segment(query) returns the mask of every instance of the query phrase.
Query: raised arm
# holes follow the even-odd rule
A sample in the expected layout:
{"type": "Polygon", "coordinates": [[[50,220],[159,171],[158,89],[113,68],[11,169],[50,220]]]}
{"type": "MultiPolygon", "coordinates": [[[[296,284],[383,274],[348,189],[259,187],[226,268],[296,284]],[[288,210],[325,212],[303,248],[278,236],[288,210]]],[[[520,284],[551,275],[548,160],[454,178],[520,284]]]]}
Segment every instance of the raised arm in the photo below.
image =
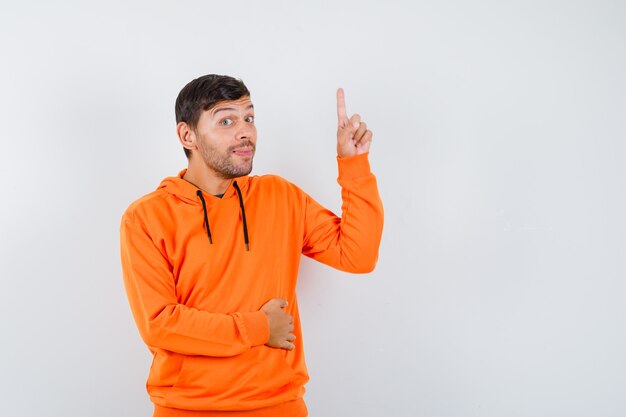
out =
{"type": "Polygon", "coordinates": [[[339,218],[307,195],[305,207],[305,236],[303,248],[303,254],[341,270],[358,273],[371,272],[376,265],[384,220],[383,206],[378,190],[375,176],[371,172],[368,157],[372,139],[372,133],[356,113],[350,119],[347,116],[343,89],[339,88],[337,92],[337,109],[338,119],[337,144],[338,182],[342,188],[342,214],[339,218]]]}

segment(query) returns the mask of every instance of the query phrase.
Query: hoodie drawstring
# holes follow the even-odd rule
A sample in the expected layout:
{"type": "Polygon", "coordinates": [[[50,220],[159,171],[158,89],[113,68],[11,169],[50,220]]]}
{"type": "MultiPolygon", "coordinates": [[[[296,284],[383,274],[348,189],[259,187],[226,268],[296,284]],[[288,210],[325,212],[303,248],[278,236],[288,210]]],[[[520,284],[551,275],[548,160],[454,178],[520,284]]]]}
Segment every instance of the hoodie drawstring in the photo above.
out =
{"type": "MultiPolygon", "coordinates": [[[[244,240],[247,252],[249,249],[249,240],[247,224],[244,205],[241,191],[236,181],[234,181],[233,185],[238,195],[239,199],[240,207],[242,215],[244,234],[244,240]]],[[[202,202],[204,214],[204,222],[206,226],[208,237],[211,244],[213,243],[211,234],[209,226],[206,204],[200,189],[195,192],[202,202]]]]}
{"type": "Polygon", "coordinates": [[[238,182],[234,180],[233,185],[238,195],[239,199],[242,216],[244,232],[244,239],[246,247],[246,250],[249,251],[249,240],[248,233],[247,224],[244,205],[242,196],[241,191],[237,183],[238,182]]]}
{"type": "Polygon", "coordinates": [[[202,195],[202,191],[197,189],[196,193],[199,197],[202,203],[204,212],[204,220],[206,227],[209,240],[211,244],[213,243],[209,225],[208,220],[206,205],[205,201],[202,195]]]}

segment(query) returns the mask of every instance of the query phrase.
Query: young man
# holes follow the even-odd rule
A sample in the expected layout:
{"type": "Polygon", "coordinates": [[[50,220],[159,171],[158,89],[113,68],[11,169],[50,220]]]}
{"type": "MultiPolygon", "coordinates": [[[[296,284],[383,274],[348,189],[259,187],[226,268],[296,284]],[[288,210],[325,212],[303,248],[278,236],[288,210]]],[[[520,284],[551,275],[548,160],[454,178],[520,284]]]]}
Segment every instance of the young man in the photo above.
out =
{"type": "Polygon", "coordinates": [[[124,282],[133,316],[141,336],[154,356],[145,386],[155,407],[154,416],[304,417],[308,414],[303,399],[304,385],[309,379],[305,364],[295,289],[301,254],[347,272],[364,273],[372,271],[376,263],[383,225],[383,209],[374,175],[370,172],[368,155],[373,134],[357,114],[347,118],[342,88],[337,90],[338,131],[337,142],[338,181],[342,188],[342,217],[337,217],[292,183],[275,175],[250,176],[257,139],[253,107],[249,91],[240,79],[210,74],[193,80],[182,89],[176,101],[177,135],[188,159],[188,167],[175,176],[165,178],[156,190],[129,204],[121,219],[121,254],[124,282]]]}

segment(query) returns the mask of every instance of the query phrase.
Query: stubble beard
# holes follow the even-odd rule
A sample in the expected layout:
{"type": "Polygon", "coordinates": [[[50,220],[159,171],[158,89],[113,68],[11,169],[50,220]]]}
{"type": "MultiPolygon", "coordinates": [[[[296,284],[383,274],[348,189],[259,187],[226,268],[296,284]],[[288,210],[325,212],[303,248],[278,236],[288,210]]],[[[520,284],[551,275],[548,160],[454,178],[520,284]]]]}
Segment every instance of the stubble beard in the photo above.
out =
{"type": "Polygon", "coordinates": [[[229,147],[225,152],[221,152],[210,144],[205,144],[201,140],[199,143],[199,149],[205,164],[219,176],[224,179],[230,179],[247,175],[252,171],[252,164],[256,146],[249,141],[244,141],[236,146],[229,147]],[[234,150],[245,146],[252,147],[252,154],[248,161],[242,160],[238,166],[233,160],[238,157],[234,154],[234,150]]]}

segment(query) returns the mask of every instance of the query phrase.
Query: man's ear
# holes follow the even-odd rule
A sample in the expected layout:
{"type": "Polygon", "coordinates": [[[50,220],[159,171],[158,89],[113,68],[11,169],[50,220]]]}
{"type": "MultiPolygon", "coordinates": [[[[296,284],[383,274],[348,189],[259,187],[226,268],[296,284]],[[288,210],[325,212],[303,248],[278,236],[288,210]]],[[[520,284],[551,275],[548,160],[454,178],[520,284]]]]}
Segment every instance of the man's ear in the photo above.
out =
{"type": "Polygon", "coordinates": [[[196,140],[196,136],[194,132],[186,122],[179,122],[176,127],[177,135],[182,146],[190,150],[196,150],[197,146],[195,140],[196,140]]]}

